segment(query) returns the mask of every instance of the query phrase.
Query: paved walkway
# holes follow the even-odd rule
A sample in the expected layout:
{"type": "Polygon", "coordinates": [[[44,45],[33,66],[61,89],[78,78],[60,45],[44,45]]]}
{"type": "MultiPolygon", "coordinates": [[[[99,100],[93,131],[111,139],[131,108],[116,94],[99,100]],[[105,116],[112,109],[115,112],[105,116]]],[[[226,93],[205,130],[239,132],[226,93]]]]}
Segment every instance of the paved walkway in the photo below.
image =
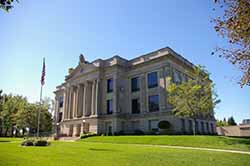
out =
{"type": "Polygon", "coordinates": [[[250,155],[250,152],[245,151],[231,150],[219,149],[205,148],[193,147],[177,146],[160,145],[154,145],[138,144],[128,144],[131,145],[139,146],[150,147],[158,147],[165,148],[180,149],[195,150],[211,151],[220,152],[236,153],[241,154],[246,154],[250,155]]]}
{"type": "Polygon", "coordinates": [[[135,146],[150,147],[156,147],[165,148],[178,149],[195,150],[207,151],[222,152],[232,153],[241,154],[245,154],[250,155],[250,152],[246,151],[234,150],[218,149],[208,148],[192,147],[180,146],[162,145],[145,144],[132,144],[122,143],[118,143],[102,142],[90,142],[93,143],[97,143],[104,144],[102,143],[112,144],[129,145],[135,146]]]}

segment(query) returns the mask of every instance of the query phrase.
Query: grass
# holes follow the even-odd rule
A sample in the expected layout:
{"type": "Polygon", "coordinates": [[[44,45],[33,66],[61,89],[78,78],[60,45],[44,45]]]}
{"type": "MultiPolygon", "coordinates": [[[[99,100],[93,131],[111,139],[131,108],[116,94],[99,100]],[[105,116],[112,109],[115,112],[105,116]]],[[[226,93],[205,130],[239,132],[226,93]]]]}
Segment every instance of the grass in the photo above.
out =
{"type": "MultiPolygon", "coordinates": [[[[43,165],[50,166],[58,165],[63,166],[70,165],[83,165],[94,166],[99,165],[130,166],[144,165],[142,166],[163,165],[186,166],[218,166],[225,165],[229,166],[240,165],[248,165],[250,161],[250,155],[242,154],[237,154],[221,152],[174,149],[169,148],[151,147],[140,147],[128,144],[123,144],[101,143],[80,141],[74,142],[61,142],[63,141],[52,142],[51,146],[45,147],[21,147],[20,145],[21,139],[0,138],[0,165],[5,166],[18,165],[23,166],[32,165],[43,165]]],[[[90,139],[109,139],[113,137],[93,138],[90,139]]],[[[121,139],[123,137],[116,137],[121,139]]]]}
{"type": "Polygon", "coordinates": [[[106,136],[104,137],[90,137],[82,140],[82,141],[87,142],[94,142],[111,143],[132,144],[142,144],[163,145],[184,146],[193,147],[204,147],[208,148],[225,149],[235,150],[250,151],[250,138],[234,138],[230,137],[212,136],[106,136]]]}

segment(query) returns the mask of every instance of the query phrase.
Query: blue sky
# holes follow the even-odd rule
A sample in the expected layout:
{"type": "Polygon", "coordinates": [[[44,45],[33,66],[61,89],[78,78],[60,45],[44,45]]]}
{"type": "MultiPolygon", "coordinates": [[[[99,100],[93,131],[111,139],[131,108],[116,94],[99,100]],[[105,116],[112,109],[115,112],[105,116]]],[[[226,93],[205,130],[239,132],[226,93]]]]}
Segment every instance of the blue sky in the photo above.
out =
{"type": "Polygon", "coordinates": [[[62,83],[69,67],[73,67],[77,66],[79,54],[83,53],[89,62],[97,58],[108,58],[117,54],[126,58],[130,59],[166,46],[170,47],[195,64],[200,64],[205,65],[211,74],[212,79],[216,85],[216,89],[219,97],[222,101],[216,109],[216,117],[222,119],[233,115],[238,123],[245,118],[250,118],[250,87],[240,88],[236,79],[239,78],[239,71],[225,60],[211,55],[211,53],[217,45],[223,46],[227,44],[217,36],[210,21],[214,14],[212,10],[213,6],[212,0],[204,1],[191,0],[187,1],[166,0],[158,1],[149,0],[99,1],[95,0],[87,1],[82,0],[68,1],[60,0],[48,1],[20,0],[16,7],[8,13],[0,11],[0,77],[1,75],[0,88],[6,93],[10,93],[21,94],[28,97],[31,102],[39,100],[41,68],[42,68],[42,58],[46,56],[46,81],[44,89],[44,96],[54,97],[53,92],[56,86],[62,83]]]}

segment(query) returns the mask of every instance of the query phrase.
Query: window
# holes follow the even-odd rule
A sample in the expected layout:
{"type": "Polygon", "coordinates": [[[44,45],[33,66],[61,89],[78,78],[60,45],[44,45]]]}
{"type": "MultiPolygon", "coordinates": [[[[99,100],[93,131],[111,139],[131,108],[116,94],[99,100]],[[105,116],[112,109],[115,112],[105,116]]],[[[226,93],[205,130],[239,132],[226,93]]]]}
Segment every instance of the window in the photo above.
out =
{"type": "Polygon", "coordinates": [[[206,133],[205,132],[204,121],[203,123],[203,121],[201,122],[202,134],[206,133]]]}
{"type": "Polygon", "coordinates": [[[189,120],[189,129],[190,133],[193,133],[193,124],[192,120],[189,120]]]}
{"type": "Polygon", "coordinates": [[[214,126],[211,122],[210,127],[211,125],[211,132],[214,133],[214,126]]]}
{"type": "Polygon", "coordinates": [[[198,129],[199,131],[199,126],[197,125],[199,125],[197,121],[195,121],[195,132],[198,133],[199,133],[198,129]]]}
{"type": "Polygon", "coordinates": [[[139,99],[132,99],[132,114],[140,113],[140,104],[139,99]]]}
{"type": "Polygon", "coordinates": [[[207,133],[209,133],[209,125],[207,121],[206,123],[207,133]]]}
{"type": "Polygon", "coordinates": [[[185,133],[185,119],[181,119],[181,129],[182,133],[185,133]]]}
{"type": "Polygon", "coordinates": [[[59,99],[59,108],[62,108],[63,106],[63,96],[60,96],[59,99]]]}
{"type": "Polygon", "coordinates": [[[152,95],[154,96],[149,96],[148,100],[149,110],[150,112],[159,111],[159,95],[152,95]]]}
{"type": "Polygon", "coordinates": [[[148,88],[153,88],[158,86],[158,81],[157,72],[151,72],[153,73],[149,73],[147,77],[148,81],[147,79],[148,83],[148,88]]]}
{"type": "Polygon", "coordinates": [[[108,93],[113,92],[113,79],[111,78],[112,79],[108,79],[107,82],[107,91],[108,93]]]}
{"type": "Polygon", "coordinates": [[[149,124],[148,122],[149,126],[149,131],[158,132],[159,131],[158,124],[158,120],[149,120],[149,124]]]}
{"type": "Polygon", "coordinates": [[[139,91],[140,90],[139,83],[139,77],[134,77],[136,78],[132,78],[131,81],[131,90],[132,92],[139,91]]]}
{"type": "Polygon", "coordinates": [[[112,114],[113,110],[113,105],[112,100],[107,100],[107,114],[112,114]]]}

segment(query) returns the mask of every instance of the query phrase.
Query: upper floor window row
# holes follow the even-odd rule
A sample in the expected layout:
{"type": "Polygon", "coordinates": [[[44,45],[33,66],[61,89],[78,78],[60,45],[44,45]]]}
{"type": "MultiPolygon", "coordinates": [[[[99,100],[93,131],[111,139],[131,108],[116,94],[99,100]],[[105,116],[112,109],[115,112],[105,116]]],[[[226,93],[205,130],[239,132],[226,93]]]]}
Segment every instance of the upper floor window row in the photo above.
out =
{"type": "Polygon", "coordinates": [[[111,78],[107,80],[107,91],[108,93],[113,92],[113,79],[111,78]]]}
{"type": "Polygon", "coordinates": [[[140,89],[139,81],[139,77],[135,77],[131,79],[131,91],[133,92],[141,90],[140,89]]]}
{"type": "Polygon", "coordinates": [[[148,87],[149,88],[153,88],[158,86],[158,77],[157,72],[150,72],[152,73],[148,73],[147,77],[148,87]]]}

